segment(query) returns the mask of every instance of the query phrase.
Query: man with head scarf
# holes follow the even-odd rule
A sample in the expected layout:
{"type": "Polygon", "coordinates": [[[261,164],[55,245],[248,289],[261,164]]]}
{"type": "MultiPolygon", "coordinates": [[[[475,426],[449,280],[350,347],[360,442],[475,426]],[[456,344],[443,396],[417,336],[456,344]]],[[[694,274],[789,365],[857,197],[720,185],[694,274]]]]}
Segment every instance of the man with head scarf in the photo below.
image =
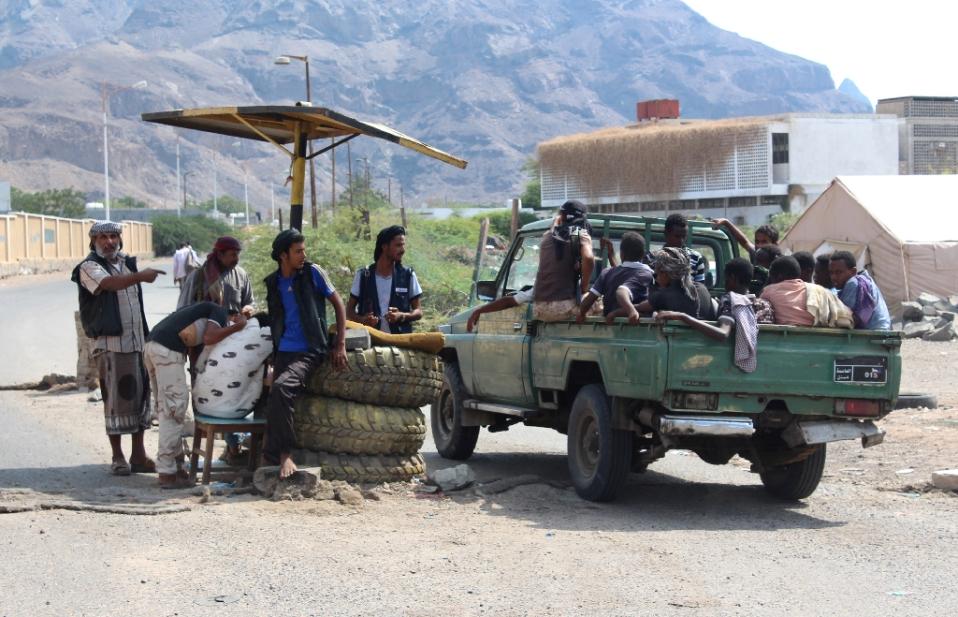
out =
{"type": "Polygon", "coordinates": [[[294,410],[296,400],[304,390],[307,378],[321,362],[330,361],[337,370],[346,367],[345,334],[346,311],[343,302],[325,273],[320,267],[307,261],[304,236],[294,228],[279,232],[272,244],[272,257],[277,263],[277,270],[265,278],[265,282],[273,348],[273,378],[267,406],[267,437],[263,459],[280,466],[280,478],[286,478],[298,469],[290,454],[296,446],[294,410]],[[333,343],[327,337],[326,300],[332,304],[339,334],[333,343]]]}
{"type": "Polygon", "coordinates": [[[614,317],[628,316],[631,323],[638,323],[640,313],[651,313],[657,311],[671,311],[685,313],[697,319],[710,321],[715,319],[715,306],[707,289],[703,284],[693,281],[690,262],[686,252],[679,247],[665,247],[654,255],[654,269],[657,287],[650,290],[648,299],[637,306],[633,306],[624,290],[620,289],[618,298],[620,306],[625,307],[609,314],[607,318],[610,322],[614,317]]]}
{"type": "Polygon", "coordinates": [[[235,237],[224,236],[217,239],[212,250],[208,255],[204,265],[187,276],[182,286],[177,308],[181,308],[200,302],[211,301],[225,308],[229,314],[242,313],[247,317],[252,316],[254,300],[248,273],[238,265],[242,245],[235,237]]]}
{"type": "Polygon", "coordinates": [[[141,282],[152,283],[162,271],[149,268],[138,271],[135,258],[122,252],[122,225],[108,221],[94,223],[89,232],[91,253],[72,271],[72,281],[78,285],[80,316],[84,333],[94,340],[93,353],[97,365],[103,398],[105,423],[112,450],[112,472],[116,475],[156,472],[155,464],[146,454],[143,444],[143,433],[150,425],[148,380],[142,358],[145,337],[148,333],[142,295],[141,282]],[[132,452],[128,463],[121,447],[121,436],[125,434],[132,434],[132,452]]]}
{"type": "Polygon", "coordinates": [[[402,259],[405,253],[405,230],[402,226],[395,225],[382,229],[377,236],[373,263],[357,271],[352,284],[346,310],[348,319],[376,328],[388,333],[411,333],[413,322],[423,317],[420,301],[422,290],[414,270],[402,264],[402,259]]]}
{"type": "Polygon", "coordinates": [[[590,225],[587,218],[587,207],[580,202],[571,199],[563,204],[550,229],[543,234],[539,249],[539,264],[534,285],[534,301],[533,310],[535,319],[546,321],[558,321],[575,319],[578,313],[579,298],[588,294],[594,263],[594,259],[590,225]]]}

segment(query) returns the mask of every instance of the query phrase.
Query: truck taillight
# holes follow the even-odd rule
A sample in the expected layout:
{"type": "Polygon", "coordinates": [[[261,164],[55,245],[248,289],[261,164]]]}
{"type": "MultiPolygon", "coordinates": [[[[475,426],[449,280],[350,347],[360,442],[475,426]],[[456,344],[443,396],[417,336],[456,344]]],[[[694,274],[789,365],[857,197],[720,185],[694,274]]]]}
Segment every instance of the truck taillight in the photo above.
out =
{"type": "Polygon", "coordinates": [[[840,399],[835,401],[835,410],[836,414],[860,417],[876,417],[880,414],[881,406],[880,401],[857,399],[840,399]]]}

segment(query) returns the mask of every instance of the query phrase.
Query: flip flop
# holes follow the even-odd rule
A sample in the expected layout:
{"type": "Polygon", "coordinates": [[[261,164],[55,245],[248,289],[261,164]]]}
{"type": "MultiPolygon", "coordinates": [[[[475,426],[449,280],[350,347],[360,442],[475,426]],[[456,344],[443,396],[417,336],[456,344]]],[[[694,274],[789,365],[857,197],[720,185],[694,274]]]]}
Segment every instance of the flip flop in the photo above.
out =
{"type": "Polygon", "coordinates": [[[156,473],[156,463],[151,459],[148,458],[141,462],[130,462],[130,469],[131,473],[156,473]]]}
{"type": "Polygon", "coordinates": [[[111,471],[113,475],[120,476],[129,476],[131,473],[131,466],[124,460],[121,459],[117,460],[113,460],[111,466],[111,471]]]}

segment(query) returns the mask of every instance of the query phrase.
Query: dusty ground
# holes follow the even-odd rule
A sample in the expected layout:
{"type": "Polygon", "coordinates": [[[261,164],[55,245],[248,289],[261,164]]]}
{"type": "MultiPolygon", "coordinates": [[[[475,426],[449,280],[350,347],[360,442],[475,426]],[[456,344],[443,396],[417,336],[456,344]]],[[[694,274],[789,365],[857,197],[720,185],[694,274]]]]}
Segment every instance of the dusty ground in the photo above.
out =
{"type": "MultiPolygon", "coordinates": [[[[24,490],[80,501],[186,505],[190,511],[156,517],[54,510],[1,514],[0,617],[27,615],[592,615],[946,615],[958,611],[954,574],[958,569],[958,496],[924,489],[932,469],[958,466],[958,388],[949,377],[958,344],[906,343],[905,389],[938,392],[945,407],[936,411],[896,411],[883,424],[889,435],[883,445],[864,451],[851,442],[832,447],[823,484],[805,504],[784,504],[769,498],[741,463],[713,468],[682,452],[672,453],[646,473],[633,476],[621,500],[613,504],[588,504],[567,488],[562,436],[537,429],[516,429],[505,434],[482,434],[472,465],[481,481],[534,472],[546,481],[485,498],[473,492],[449,497],[422,496],[401,485],[357,509],[332,502],[268,502],[249,496],[219,497],[205,504],[190,494],[170,495],[153,488],[154,477],[113,478],[107,474],[108,451],[98,408],[77,394],[0,393],[0,504],[25,503],[24,490]]],[[[426,453],[430,467],[447,464],[432,453],[426,453]]]]}

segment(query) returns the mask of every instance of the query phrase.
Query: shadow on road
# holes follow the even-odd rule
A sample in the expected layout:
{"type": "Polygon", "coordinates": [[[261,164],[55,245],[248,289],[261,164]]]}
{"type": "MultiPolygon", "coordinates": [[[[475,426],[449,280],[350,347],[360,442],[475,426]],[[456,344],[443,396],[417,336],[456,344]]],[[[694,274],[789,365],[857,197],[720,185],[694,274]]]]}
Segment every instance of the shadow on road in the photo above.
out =
{"type": "MultiPolygon", "coordinates": [[[[576,531],[706,530],[753,530],[818,529],[842,526],[846,522],[826,520],[804,513],[807,504],[780,501],[768,494],[756,479],[751,485],[694,481],[655,471],[633,474],[614,503],[595,503],[581,500],[569,484],[565,455],[546,453],[492,453],[475,456],[468,461],[480,484],[524,474],[539,475],[543,482],[520,486],[499,494],[484,496],[476,493],[453,496],[458,501],[480,501],[480,509],[489,515],[521,519],[542,529],[576,531]]],[[[446,460],[433,453],[425,455],[428,468],[433,469],[453,466],[459,462],[446,460]]]]}
{"type": "Polygon", "coordinates": [[[159,503],[186,496],[190,493],[182,490],[169,491],[158,488],[156,474],[139,474],[123,477],[111,475],[109,464],[84,464],[70,467],[30,467],[11,469],[0,469],[0,493],[14,489],[18,491],[27,491],[43,496],[63,497],[78,501],[98,502],[159,503]]]}

